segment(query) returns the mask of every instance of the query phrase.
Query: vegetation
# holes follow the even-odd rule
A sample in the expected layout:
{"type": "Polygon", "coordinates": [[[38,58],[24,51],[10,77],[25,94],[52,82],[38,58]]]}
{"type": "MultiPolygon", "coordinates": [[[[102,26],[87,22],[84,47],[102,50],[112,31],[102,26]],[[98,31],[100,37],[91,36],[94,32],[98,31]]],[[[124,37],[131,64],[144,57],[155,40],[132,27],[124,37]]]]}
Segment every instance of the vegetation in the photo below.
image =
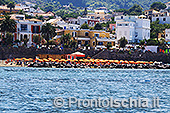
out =
{"type": "Polygon", "coordinates": [[[151,23],[151,35],[150,33],[151,38],[156,38],[158,42],[158,36],[159,34],[163,34],[163,33],[165,29],[169,29],[170,28],[170,24],[159,24],[159,21],[155,21],[151,23]]]}
{"type": "Polygon", "coordinates": [[[42,39],[43,38],[38,35],[33,35],[33,42],[37,44],[37,45],[41,43],[42,39]]]}
{"type": "Polygon", "coordinates": [[[52,38],[55,34],[55,27],[50,24],[51,23],[46,23],[46,24],[42,26],[42,30],[41,31],[43,37],[43,39],[44,37],[47,42],[47,49],[49,45],[49,40],[52,39],[52,38]]]}
{"type": "Polygon", "coordinates": [[[8,32],[7,32],[5,37],[2,38],[2,41],[4,45],[12,45],[13,41],[13,34],[8,32]]]}
{"type": "Polygon", "coordinates": [[[9,9],[10,7],[10,13],[13,11],[11,10],[15,8],[15,3],[12,1],[10,1],[7,6],[9,9]]]}
{"type": "Polygon", "coordinates": [[[142,13],[143,8],[139,5],[135,4],[130,8],[128,9],[119,9],[114,11],[119,12],[124,12],[125,16],[126,14],[129,15],[141,15],[142,13]]]}
{"type": "Polygon", "coordinates": [[[120,47],[123,48],[125,47],[128,42],[126,38],[124,37],[122,37],[119,41],[120,47]]]}
{"type": "Polygon", "coordinates": [[[83,23],[85,24],[82,24],[81,29],[89,29],[89,27],[87,23],[83,23]]]}
{"type": "Polygon", "coordinates": [[[159,2],[154,2],[153,4],[152,2],[150,9],[154,9],[158,11],[161,9],[165,9],[166,7],[167,6],[163,3],[159,2]]]}
{"type": "Polygon", "coordinates": [[[94,30],[102,30],[103,28],[102,29],[102,24],[101,23],[97,23],[94,27],[94,30]]]}
{"type": "Polygon", "coordinates": [[[70,44],[71,39],[71,35],[69,34],[65,34],[67,35],[63,35],[61,38],[61,44],[64,46],[62,47],[68,48],[70,44]]]}
{"type": "Polygon", "coordinates": [[[9,18],[12,18],[9,16],[5,16],[5,18],[2,22],[0,26],[1,30],[1,32],[7,32],[14,33],[16,30],[16,26],[15,28],[16,24],[15,20],[9,18]]]}
{"type": "MultiPolygon", "coordinates": [[[[154,0],[142,0],[144,1],[138,0],[125,0],[127,1],[121,0],[44,0],[46,1],[42,0],[28,0],[30,1],[37,4],[39,6],[46,11],[52,11],[56,12],[58,10],[62,8],[62,9],[66,9],[66,10],[70,9],[72,10],[76,8],[74,7],[91,7],[95,8],[100,7],[106,7],[110,9],[128,9],[134,5],[135,4],[137,4],[141,6],[144,10],[149,9],[151,4],[156,1],[154,0]],[[67,4],[70,3],[69,6],[71,7],[63,7],[61,6],[67,4]]],[[[157,2],[161,2],[165,3],[169,1],[167,0],[160,0],[157,2]]],[[[22,0],[17,0],[15,1],[19,2],[22,0]]]]}

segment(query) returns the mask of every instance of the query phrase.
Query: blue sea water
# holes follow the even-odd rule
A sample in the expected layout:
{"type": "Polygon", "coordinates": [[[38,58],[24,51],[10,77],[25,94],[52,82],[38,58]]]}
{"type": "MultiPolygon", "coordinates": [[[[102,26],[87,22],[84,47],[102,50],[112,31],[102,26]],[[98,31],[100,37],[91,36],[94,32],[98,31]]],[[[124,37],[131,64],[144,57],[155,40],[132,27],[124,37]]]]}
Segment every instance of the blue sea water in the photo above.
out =
{"type": "Polygon", "coordinates": [[[87,113],[92,112],[130,112],[128,113],[137,112],[143,113],[152,112],[170,112],[170,70],[160,70],[128,69],[70,69],[38,68],[2,67],[0,69],[0,112],[7,112],[11,113],[16,112],[64,112],[74,113],[85,112],[87,113]],[[78,107],[74,104],[70,109],[67,105],[60,108],[56,108],[53,103],[55,97],[61,97],[65,99],[71,97],[75,97],[78,99],[94,99],[99,97],[104,98],[114,97],[112,98],[115,99],[120,98],[118,99],[124,98],[128,99],[130,97],[136,98],[139,97],[144,98],[153,99],[153,97],[160,97],[160,108],[110,108],[112,107],[103,108],[87,107],[89,108],[78,107]]]}

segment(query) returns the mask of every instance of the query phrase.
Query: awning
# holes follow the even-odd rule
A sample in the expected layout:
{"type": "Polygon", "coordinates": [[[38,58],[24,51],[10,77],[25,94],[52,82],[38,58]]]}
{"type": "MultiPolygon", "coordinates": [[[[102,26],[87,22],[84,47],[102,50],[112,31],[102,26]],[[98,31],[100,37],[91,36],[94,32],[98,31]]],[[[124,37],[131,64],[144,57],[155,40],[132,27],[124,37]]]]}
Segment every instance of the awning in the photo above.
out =
{"type": "Polygon", "coordinates": [[[79,37],[74,39],[79,40],[86,40],[84,41],[89,40],[91,39],[89,38],[83,38],[79,37]]]}
{"type": "Polygon", "coordinates": [[[78,57],[85,57],[85,54],[80,52],[76,52],[71,54],[72,55],[76,55],[78,57]]]}

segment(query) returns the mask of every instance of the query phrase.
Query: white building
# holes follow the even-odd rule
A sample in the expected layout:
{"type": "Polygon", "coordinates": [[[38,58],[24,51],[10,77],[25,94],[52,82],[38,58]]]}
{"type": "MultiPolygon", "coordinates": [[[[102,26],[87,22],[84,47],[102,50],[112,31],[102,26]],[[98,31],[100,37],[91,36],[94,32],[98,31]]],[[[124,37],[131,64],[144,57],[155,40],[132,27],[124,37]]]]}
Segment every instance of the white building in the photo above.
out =
{"type": "Polygon", "coordinates": [[[170,16],[159,16],[157,17],[152,17],[152,21],[156,21],[159,20],[160,22],[160,24],[164,24],[165,23],[170,24],[170,16]]]}
{"type": "Polygon", "coordinates": [[[25,38],[29,39],[28,44],[29,45],[31,45],[33,41],[33,35],[39,35],[40,37],[41,33],[40,35],[40,30],[42,26],[42,21],[37,19],[28,19],[26,20],[24,16],[24,19],[20,20],[22,19],[18,20],[20,19],[16,19],[17,24],[16,28],[17,26],[16,32],[14,34],[14,40],[18,40],[17,39],[21,41],[23,41],[21,40],[25,38]]]}
{"type": "Polygon", "coordinates": [[[116,16],[115,18],[116,24],[116,28],[117,42],[120,38],[121,40],[121,37],[125,37],[128,41],[129,42],[140,42],[140,40],[146,39],[150,39],[150,21],[149,19],[145,19],[145,16],[141,15],[142,16],[116,16]]]}
{"type": "Polygon", "coordinates": [[[169,42],[170,42],[170,29],[165,29],[165,40],[169,42]]]}

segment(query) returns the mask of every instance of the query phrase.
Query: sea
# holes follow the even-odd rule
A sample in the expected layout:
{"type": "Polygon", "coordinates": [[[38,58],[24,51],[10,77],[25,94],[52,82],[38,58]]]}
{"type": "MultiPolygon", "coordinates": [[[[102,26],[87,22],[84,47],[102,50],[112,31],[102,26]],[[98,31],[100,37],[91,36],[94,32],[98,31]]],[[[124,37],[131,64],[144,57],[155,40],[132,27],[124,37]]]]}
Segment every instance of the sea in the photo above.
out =
{"type": "Polygon", "coordinates": [[[110,69],[67,69],[45,68],[38,68],[16,67],[0,67],[0,112],[15,113],[40,113],[44,112],[51,113],[51,112],[58,113],[109,113],[159,113],[161,112],[166,113],[170,112],[170,70],[162,69],[110,69]],[[137,99],[148,99],[148,107],[132,106],[122,106],[118,107],[110,106],[111,97],[113,100],[118,99],[120,103],[124,99],[128,100],[125,104],[129,105],[128,101],[130,98],[137,99]],[[107,100],[102,102],[101,106],[97,105],[89,106],[89,99],[99,99],[103,100],[107,100]],[[155,98],[160,99],[155,102],[159,102],[159,106],[153,107],[151,103],[152,103],[155,98]],[[60,106],[56,106],[54,101],[58,98],[63,99],[58,102],[60,106]],[[79,107],[76,100],[80,100],[80,105],[79,107]],[[68,105],[71,100],[71,106],[68,105]],[[110,105],[107,104],[109,100],[110,105]],[[83,105],[83,101],[85,105],[83,105]]]}

